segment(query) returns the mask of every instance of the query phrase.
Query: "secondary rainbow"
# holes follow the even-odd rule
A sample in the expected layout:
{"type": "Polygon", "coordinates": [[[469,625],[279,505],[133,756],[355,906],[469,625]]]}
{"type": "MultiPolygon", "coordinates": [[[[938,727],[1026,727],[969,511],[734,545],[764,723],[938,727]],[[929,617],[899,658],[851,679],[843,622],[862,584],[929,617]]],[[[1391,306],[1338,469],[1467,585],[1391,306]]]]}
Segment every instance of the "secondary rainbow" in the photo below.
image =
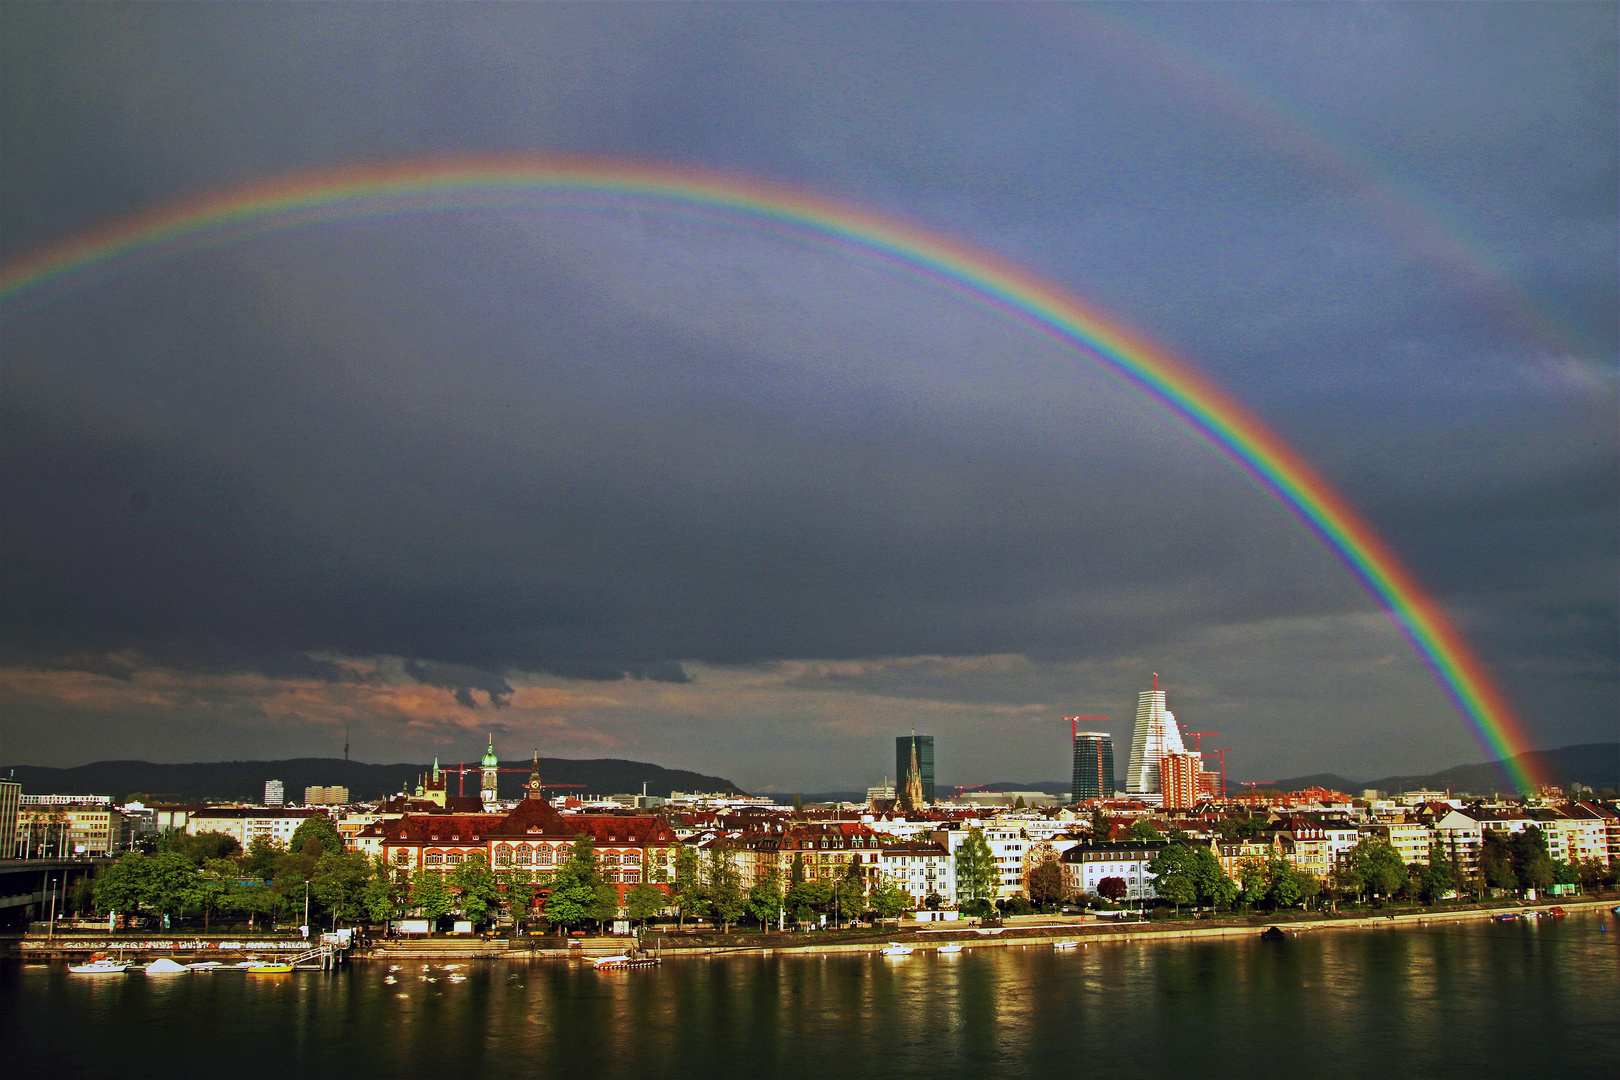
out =
{"type": "Polygon", "coordinates": [[[732,216],[836,245],[932,278],[986,302],[1102,363],[1170,409],[1284,503],[1334,551],[1383,606],[1436,676],[1489,754],[1509,760],[1512,781],[1529,791],[1539,779],[1514,759],[1530,749],[1506,700],[1447,616],[1362,518],[1315,470],[1244,407],[1172,354],[1028,271],[952,237],[780,184],[687,166],[553,155],[425,159],[297,174],[167,206],[64,241],[0,267],[0,303],[14,309],[50,299],[53,287],[67,287],[98,269],[107,272],[271,231],[337,220],[507,204],[536,199],[631,200],[732,216]]]}

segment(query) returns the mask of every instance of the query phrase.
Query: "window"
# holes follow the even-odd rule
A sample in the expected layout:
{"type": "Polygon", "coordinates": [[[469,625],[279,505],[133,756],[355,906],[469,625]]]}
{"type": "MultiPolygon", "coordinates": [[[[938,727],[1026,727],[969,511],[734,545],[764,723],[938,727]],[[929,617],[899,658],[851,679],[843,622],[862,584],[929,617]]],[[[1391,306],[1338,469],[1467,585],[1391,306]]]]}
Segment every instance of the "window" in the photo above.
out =
{"type": "Polygon", "coordinates": [[[460,853],[450,853],[447,857],[446,861],[452,865],[459,865],[463,860],[463,855],[460,853]]]}
{"type": "Polygon", "coordinates": [[[502,866],[507,866],[511,864],[512,860],[512,849],[507,845],[497,845],[496,852],[496,864],[502,866]]]}
{"type": "Polygon", "coordinates": [[[436,853],[430,853],[426,856],[424,861],[427,866],[436,866],[441,864],[442,860],[442,854],[436,853]]]}
{"type": "Polygon", "coordinates": [[[544,847],[536,849],[535,858],[536,864],[548,866],[552,864],[553,860],[551,849],[544,847]]]}
{"type": "Polygon", "coordinates": [[[520,845],[517,850],[516,855],[516,860],[519,865],[529,865],[533,860],[533,853],[528,845],[520,845]]]}

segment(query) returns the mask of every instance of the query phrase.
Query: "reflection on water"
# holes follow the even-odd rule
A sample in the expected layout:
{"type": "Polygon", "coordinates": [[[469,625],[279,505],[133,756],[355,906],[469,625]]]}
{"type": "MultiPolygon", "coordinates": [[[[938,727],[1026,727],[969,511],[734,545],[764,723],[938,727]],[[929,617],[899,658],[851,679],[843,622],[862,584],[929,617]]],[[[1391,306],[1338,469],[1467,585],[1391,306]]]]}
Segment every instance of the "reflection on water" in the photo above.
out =
{"type": "Polygon", "coordinates": [[[1273,945],[1255,939],[1091,944],[1085,949],[981,948],[953,956],[776,956],[670,960],[662,968],[603,973],[551,962],[459,962],[455,970],[409,962],[391,977],[386,963],[364,963],[341,972],[253,978],[235,970],[179,976],[69,976],[63,965],[0,970],[0,1045],[31,1071],[171,1078],[232,1066],[318,1077],[399,1077],[431,1070],[458,1077],[576,1076],[650,1078],[1068,1075],[1097,1070],[1126,1077],[1192,1069],[1215,1076],[1282,1070],[1344,1076],[1597,1075],[1618,1060],[1620,927],[1599,933],[1600,917],[1584,914],[1556,924],[1438,924],[1417,930],[1310,932],[1273,945]]]}

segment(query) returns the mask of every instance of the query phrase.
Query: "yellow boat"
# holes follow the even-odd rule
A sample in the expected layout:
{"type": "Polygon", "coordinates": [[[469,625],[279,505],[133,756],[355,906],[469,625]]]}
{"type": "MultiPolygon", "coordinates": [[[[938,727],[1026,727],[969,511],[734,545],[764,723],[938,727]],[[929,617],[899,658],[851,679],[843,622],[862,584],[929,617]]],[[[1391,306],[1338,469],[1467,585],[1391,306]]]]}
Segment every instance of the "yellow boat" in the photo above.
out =
{"type": "Polygon", "coordinates": [[[246,968],[247,974],[284,974],[293,972],[295,966],[291,963],[266,962],[252,965],[246,968]]]}

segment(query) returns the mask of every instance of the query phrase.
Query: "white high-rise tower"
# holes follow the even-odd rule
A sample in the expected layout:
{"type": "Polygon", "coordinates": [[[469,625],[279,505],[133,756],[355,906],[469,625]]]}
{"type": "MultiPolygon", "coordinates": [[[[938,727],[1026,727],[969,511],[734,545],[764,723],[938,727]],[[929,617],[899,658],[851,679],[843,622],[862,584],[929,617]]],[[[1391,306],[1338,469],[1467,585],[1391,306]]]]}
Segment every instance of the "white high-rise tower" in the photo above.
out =
{"type": "Polygon", "coordinates": [[[1161,763],[1168,753],[1186,753],[1174,715],[1166,706],[1166,695],[1158,687],[1158,678],[1155,672],[1153,690],[1140,693],[1136,722],[1126,780],[1126,792],[1131,796],[1156,805],[1162,800],[1161,763]]]}

